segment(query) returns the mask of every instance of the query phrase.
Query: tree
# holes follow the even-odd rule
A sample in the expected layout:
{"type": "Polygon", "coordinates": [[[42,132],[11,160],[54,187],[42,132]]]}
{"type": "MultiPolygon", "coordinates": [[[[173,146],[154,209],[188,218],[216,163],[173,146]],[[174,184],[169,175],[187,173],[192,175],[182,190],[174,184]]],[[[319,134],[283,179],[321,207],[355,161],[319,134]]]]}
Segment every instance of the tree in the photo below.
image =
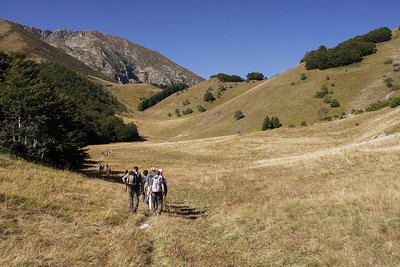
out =
{"type": "Polygon", "coordinates": [[[246,76],[247,80],[262,80],[264,79],[264,75],[262,73],[258,72],[250,72],[252,73],[248,73],[246,76]]]}
{"type": "Polygon", "coordinates": [[[332,99],[330,102],[331,107],[335,108],[340,107],[340,104],[337,99],[332,99]]]}
{"type": "Polygon", "coordinates": [[[243,115],[242,111],[238,110],[239,111],[235,111],[234,115],[234,119],[239,120],[243,118],[244,118],[244,113],[243,115]]]}
{"type": "Polygon", "coordinates": [[[321,70],[335,67],[348,65],[362,61],[364,56],[372,54],[376,52],[376,43],[382,42],[390,40],[392,34],[390,29],[386,27],[374,30],[362,36],[357,36],[339,44],[336,47],[328,49],[324,46],[320,46],[319,49],[307,52],[301,61],[306,63],[305,65],[306,69],[319,69],[321,70]]]}
{"type": "Polygon", "coordinates": [[[83,129],[82,116],[74,103],[65,96],[57,96],[54,89],[40,76],[40,69],[38,65],[19,57],[13,57],[8,72],[4,74],[5,79],[0,88],[1,93],[0,98],[0,149],[4,152],[30,160],[53,164],[57,166],[79,168],[86,155],[83,149],[85,136],[83,129]]]}
{"type": "Polygon", "coordinates": [[[209,91],[207,91],[204,95],[204,97],[203,97],[206,102],[211,102],[215,100],[215,98],[211,92],[209,91]]]}
{"type": "Polygon", "coordinates": [[[263,122],[262,129],[260,130],[264,131],[268,129],[272,129],[272,124],[270,119],[269,116],[266,116],[263,122]]]}
{"type": "Polygon", "coordinates": [[[201,113],[206,111],[206,110],[203,106],[199,105],[200,106],[197,106],[199,112],[201,113]]]}
{"type": "Polygon", "coordinates": [[[282,124],[280,122],[278,117],[276,116],[271,118],[272,129],[278,128],[282,126],[282,124]]]}
{"type": "Polygon", "coordinates": [[[159,102],[171,95],[175,93],[179,92],[188,88],[188,85],[181,83],[179,84],[174,84],[167,86],[162,86],[163,90],[150,96],[150,97],[143,100],[139,103],[138,108],[139,111],[143,111],[148,108],[155,105],[159,102]]]}
{"type": "Polygon", "coordinates": [[[212,78],[217,78],[222,82],[242,82],[243,80],[240,76],[234,75],[230,75],[223,73],[218,73],[217,75],[213,75],[209,77],[212,78]]]}
{"type": "Polygon", "coordinates": [[[182,115],[187,115],[193,113],[193,110],[191,108],[187,108],[187,109],[182,111],[182,115]]]}

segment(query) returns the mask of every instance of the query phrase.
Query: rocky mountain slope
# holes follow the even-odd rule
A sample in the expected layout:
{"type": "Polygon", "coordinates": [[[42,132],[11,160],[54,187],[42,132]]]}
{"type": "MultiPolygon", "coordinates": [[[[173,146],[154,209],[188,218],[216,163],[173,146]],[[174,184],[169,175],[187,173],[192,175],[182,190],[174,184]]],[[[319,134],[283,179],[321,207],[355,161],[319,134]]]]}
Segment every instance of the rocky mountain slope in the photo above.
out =
{"type": "Polygon", "coordinates": [[[89,67],[75,58],[67,54],[62,50],[48,44],[38,38],[36,34],[33,34],[25,30],[21,25],[5,20],[0,19],[0,50],[8,53],[13,52],[18,52],[23,51],[31,60],[41,61],[45,60],[57,63],[65,66],[79,73],[110,80],[103,74],[89,67]]]}
{"type": "Polygon", "coordinates": [[[84,63],[91,68],[104,74],[108,77],[120,83],[128,83],[139,82],[160,84],[185,83],[189,85],[193,85],[205,79],[178,65],[159,53],[122,38],[108,35],[95,31],[75,31],[63,29],[59,29],[53,32],[25,26],[26,29],[47,43],[55,47],[60,48],[70,55],[84,63]]]}

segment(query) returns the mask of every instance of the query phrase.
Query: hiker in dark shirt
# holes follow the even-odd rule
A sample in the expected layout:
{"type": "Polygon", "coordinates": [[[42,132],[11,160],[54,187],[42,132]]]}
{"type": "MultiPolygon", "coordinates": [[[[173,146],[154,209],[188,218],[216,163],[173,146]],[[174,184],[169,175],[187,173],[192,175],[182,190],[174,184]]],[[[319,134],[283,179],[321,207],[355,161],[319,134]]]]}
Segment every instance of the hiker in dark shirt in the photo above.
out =
{"type": "Polygon", "coordinates": [[[137,166],[135,166],[132,171],[131,171],[124,175],[122,179],[127,186],[128,188],[129,199],[130,209],[132,213],[136,213],[138,208],[139,201],[139,197],[141,186],[141,179],[142,181],[141,175],[137,166]]]}

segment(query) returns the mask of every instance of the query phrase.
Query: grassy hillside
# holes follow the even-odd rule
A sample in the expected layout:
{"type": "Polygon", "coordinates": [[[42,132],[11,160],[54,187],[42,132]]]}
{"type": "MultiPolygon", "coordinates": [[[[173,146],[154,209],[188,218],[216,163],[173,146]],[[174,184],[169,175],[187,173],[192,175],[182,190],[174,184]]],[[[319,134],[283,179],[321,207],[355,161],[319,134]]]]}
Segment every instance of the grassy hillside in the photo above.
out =
{"type": "MultiPolygon", "coordinates": [[[[0,263],[5,266],[34,265],[64,265],[133,266],[157,265],[168,266],[295,266],[377,266],[395,266],[400,260],[400,219],[399,215],[400,187],[398,172],[400,165],[400,124],[398,119],[400,112],[399,108],[364,114],[343,120],[295,129],[282,128],[277,130],[244,135],[165,143],[124,143],[89,147],[94,161],[105,161],[118,173],[114,179],[119,179],[120,173],[134,165],[148,168],[154,165],[164,169],[169,182],[170,193],[167,200],[167,212],[158,217],[148,216],[147,209],[141,204],[137,215],[128,215],[127,195],[122,184],[108,182],[73,173],[53,170],[1,156],[0,161],[0,235],[0,263]],[[149,230],[139,230],[141,223],[150,223],[149,230]],[[112,150],[111,156],[105,157],[100,152],[112,150]]],[[[86,172],[94,172],[94,166],[86,172]]]]}
{"type": "Polygon", "coordinates": [[[84,74],[102,78],[107,80],[108,78],[102,74],[92,69],[66,53],[62,50],[52,46],[41,40],[26,30],[21,26],[15,23],[5,20],[0,19],[0,50],[8,53],[13,52],[18,52],[22,51],[26,53],[30,59],[41,61],[46,60],[63,65],[77,72],[84,74]]]}
{"type": "Polygon", "coordinates": [[[138,105],[142,98],[147,98],[151,95],[157,92],[161,91],[161,89],[153,85],[144,83],[125,84],[121,84],[110,82],[100,79],[93,77],[91,77],[93,81],[103,85],[105,89],[115,96],[119,101],[119,102],[124,103],[127,107],[131,109],[131,112],[136,113],[138,105]]]}
{"type": "MultiPolygon", "coordinates": [[[[260,130],[262,122],[266,115],[279,117],[285,128],[291,123],[298,127],[303,120],[310,124],[320,121],[318,111],[322,108],[327,108],[331,117],[345,113],[349,115],[352,109],[364,109],[370,104],[382,99],[399,94],[399,90],[393,91],[387,87],[384,79],[389,78],[393,79],[393,84],[400,85],[399,69],[400,55],[398,48],[400,44],[399,32],[397,29],[391,41],[377,44],[377,53],[366,57],[362,62],[344,67],[322,70],[306,70],[303,63],[283,73],[268,80],[253,84],[240,83],[234,88],[224,91],[225,95],[210,104],[203,100],[204,91],[211,87],[215,90],[211,92],[216,96],[220,82],[213,79],[204,82],[190,88],[185,92],[179,95],[173,95],[150,109],[145,111],[145,115],[134,117],[139,121],[144,119],[153,122],[148,126],[145,121],[143,131],[154,138],[167,140],[200,138],[233,134],[239,129],[243,134],[260,130]],[[339,101],[341,107],[333,108],[322,99],[314,97],[314,93],[325,85],[332,93],[331,98],[339,101]],[[182,110],[189,107],[195,112],[193,114],[177,118],[174,113],[175,108],[182,110]],[[236,110],[241,110],[246,117],[237,121],[232,118],[236,110]],[[197,104],[205,107],[208,111],[201,114],[197,112],[197,104]],[[187,100],[191,103],[187,107],[181,104],[187,100]],[[301,74],[305,74],[306,79],[301,81],[301,74]],[[389,64],[384,64],[389,58],[393,61],[389,64]],[[172,117],[167,116],[168,112],[172,113],[172,117]]],[[[229,83],[225,86],[233,85],[229,83]]]]}

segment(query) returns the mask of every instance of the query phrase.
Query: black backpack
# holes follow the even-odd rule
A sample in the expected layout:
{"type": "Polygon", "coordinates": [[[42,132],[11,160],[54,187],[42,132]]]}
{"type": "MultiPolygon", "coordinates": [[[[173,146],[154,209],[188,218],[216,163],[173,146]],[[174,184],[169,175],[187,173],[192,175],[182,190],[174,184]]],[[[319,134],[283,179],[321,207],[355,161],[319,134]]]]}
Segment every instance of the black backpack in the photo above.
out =
{"type": "Polygon", "coordinates": [[[128,177],[127,182],[128,185],[136,187],[140,185],[140,179],[139,175],[132,171],[133,172],[130,172],[128,177]]]}

